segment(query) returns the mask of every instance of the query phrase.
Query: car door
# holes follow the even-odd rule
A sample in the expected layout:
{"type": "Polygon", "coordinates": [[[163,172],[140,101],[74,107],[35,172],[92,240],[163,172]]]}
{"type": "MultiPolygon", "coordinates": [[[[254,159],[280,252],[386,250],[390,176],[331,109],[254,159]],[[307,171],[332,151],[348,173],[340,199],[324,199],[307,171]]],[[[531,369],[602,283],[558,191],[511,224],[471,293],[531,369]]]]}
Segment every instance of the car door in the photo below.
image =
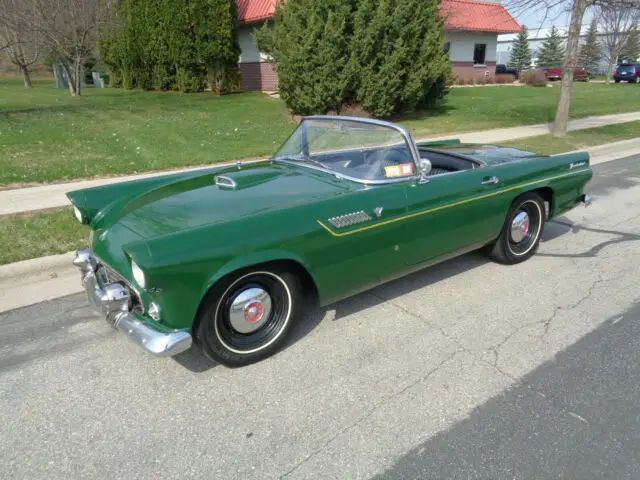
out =
{"type": "Polygon", "coordinates": [[[494,167],[482,167],[474,169],[466,170],[427,177],[429,181],[422,183],[418,180],[407,186],[407,243],[405,251],[406,262],[411,265],[434,261],[475,247],[479,247],[495,238],[498,234],[505,218],[504,202],[499,193],[502,182],[496,174],[494,167]]]}

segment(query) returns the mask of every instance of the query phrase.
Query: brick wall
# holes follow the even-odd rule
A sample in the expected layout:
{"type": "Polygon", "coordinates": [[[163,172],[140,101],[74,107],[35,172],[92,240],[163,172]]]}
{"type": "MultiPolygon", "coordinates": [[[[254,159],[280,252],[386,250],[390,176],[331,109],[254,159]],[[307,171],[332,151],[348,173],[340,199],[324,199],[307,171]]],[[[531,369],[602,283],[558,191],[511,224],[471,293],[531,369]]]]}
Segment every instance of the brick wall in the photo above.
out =
{"type": "Polygon", "coordinates": [[[275,63],[269,62],[247,62],[238,64],[241,76],[241,90],[246,91],[276,91],[278,82],[277,75],[275,68],[275,63]]]}
{"type": "Polygon", "coordinates": [[[478,67],[474,66],[473,62],[468,62],[452,61],[453,73],[461,77],[485,77],[485,72],[489,72],[490,75],[494,75],[495,73],[496,62],[486,62],[486,66],[482,67],[478,67]]]}

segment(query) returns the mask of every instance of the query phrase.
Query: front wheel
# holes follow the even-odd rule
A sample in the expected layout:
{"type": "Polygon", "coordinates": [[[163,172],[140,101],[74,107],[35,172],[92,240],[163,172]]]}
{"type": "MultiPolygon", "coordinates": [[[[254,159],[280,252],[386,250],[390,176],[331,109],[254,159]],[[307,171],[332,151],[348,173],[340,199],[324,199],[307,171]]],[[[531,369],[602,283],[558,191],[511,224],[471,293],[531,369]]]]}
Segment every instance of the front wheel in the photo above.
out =
{"type": "Polygon", "coordinates": [[[538,248],[540,239],[544,228],[545,218],[544,200],[537,194],[532,192],[523,194],[514,201],[507,215],[500,235],[490,251],[490,256],[500,263],[507,264],[516,264],[524,261],[534,255],[538,248]]]}
{"type": "Polygon", "coordinates": [[[196,335],[205,355],[213,360],[230,367],[244,366],[258,361],[274,354],[283,346],[295,322],[302,300],[297,277],[287,272],[276,269],[259,269],[235,274],[216,285],[204,300],[196,335]]]}

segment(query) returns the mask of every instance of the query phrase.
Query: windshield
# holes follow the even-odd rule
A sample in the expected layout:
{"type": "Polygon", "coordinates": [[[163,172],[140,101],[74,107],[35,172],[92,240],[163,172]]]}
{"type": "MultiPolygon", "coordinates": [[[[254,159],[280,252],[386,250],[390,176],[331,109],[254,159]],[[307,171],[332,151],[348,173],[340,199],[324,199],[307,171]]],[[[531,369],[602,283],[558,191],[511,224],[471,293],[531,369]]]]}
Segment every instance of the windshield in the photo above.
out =
{"type": "Polygon", "coordinates": [[[415,168],[411,152],[403,134],[392,127],[364,121],[336,119],[318,119],[313,117],[304,120],[273,158],[277,160],[287,160],[305,164],[311,164],[355,179],[367,181],[378,181],[410,177],[414,174],[415,168]]]}

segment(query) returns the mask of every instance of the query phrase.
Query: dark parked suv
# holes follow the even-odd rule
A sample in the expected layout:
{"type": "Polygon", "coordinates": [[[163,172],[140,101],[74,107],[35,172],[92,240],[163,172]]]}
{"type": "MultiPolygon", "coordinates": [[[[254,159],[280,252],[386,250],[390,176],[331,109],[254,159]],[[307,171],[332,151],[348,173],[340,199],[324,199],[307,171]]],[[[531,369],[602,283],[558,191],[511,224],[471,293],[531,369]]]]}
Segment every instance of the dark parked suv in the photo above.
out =
{"type": "Polygon", "coordinates": [[[495,74],[511,74],[514,78],[514,80],[517,80],[519,76],[519,72],[514,68],[508,67],[504,64],[496,64],[495,74]]]}
{"type": "Polygon", "coordinates": [[[623,65],[618,65],[615,70],[613,77],[616,83],[618,83],[621,81],[626,81],[630,83],[640,83],[640,64],[625,64],[623,65]]]}

